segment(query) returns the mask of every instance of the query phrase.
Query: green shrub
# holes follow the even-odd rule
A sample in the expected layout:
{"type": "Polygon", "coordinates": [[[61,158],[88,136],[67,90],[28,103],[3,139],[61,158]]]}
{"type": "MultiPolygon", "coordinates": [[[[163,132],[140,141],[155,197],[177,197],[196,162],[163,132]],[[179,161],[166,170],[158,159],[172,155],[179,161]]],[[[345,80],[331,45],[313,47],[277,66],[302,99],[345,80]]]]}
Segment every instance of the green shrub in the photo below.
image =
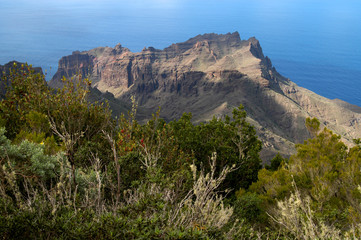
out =
{"type": "Polygon", "coordinates": [[[261,225],[266,222],[267,216],[266,216],[264,199],[260,198],[256,193],[253,193],[247,192],[237,198],[236,202],[234,204],[234,214],[233,219],[246,219],[248,223],[254,224],[261,225]]]}

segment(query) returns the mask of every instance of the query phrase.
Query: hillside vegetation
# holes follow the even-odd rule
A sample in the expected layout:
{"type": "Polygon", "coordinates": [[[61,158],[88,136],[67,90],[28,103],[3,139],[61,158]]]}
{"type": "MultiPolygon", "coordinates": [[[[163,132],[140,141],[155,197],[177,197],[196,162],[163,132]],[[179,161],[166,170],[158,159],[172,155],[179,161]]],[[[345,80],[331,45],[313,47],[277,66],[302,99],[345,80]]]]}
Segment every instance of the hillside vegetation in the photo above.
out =
{"type": "Polygon", "coordinates": [[[208,122],[192,125],[192,114],[186,113],[177,120],[167,122],[159,117],[159,111],[146,123],[140,124],[136,121],[137,101],[132,97],[132,111],[113,120],[108,105],[88,102],[90,82],[80,76],[70,79],[63,79],[64,87],[54,90],[48,87],[42,74],[35,73],[29,65],[15,66],[2,80],[8,85],[5,97],[0,104],[0,239],[352,239],[361,238],[361,152],[360,139],[355,140],[356,146],[350,149],[330,129],[320,129],[320,123],[315,119],[307,119],[305,124],[313,138],[297,146],[297,153],[288,159],[276,154],[269,166],[262,167],[259,155],[262,144],[256,135],[255,128],[246,121],[246,113],[241,106],[233,110],[233,115],[222,118],[214,118],[208,122]]]}

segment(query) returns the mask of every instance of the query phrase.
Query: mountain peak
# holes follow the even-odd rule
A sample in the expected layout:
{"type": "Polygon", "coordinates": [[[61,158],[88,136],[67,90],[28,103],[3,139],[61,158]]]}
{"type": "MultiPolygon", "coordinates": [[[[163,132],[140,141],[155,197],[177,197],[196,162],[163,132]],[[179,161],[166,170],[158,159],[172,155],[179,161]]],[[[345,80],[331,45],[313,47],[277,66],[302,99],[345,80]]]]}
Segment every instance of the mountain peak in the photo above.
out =
{"type": "Polygon", "coordinates": [[[195,42],[204,40],[216,42],[229,42],[240,43],[241,41],[240,35],[236,30],[236,32],[224,34],[220,34],[212,33],[201,34],[189,39],[189,40],[185,42],[195,42]]]}
{"type": "Polygon", "coordinates": [[[171,46],[164,49],[165,51],[169,51],[184,52],[190,49],[196,44],[199,42],[207,42],[211,45],[216,44],[221,47],[236,47],[240,46],[242,42],[240,36],[238,32],[222,34],[209,33],[201,35],[198,35],[186,41],[181,43],[173,44],[171,46]]]}

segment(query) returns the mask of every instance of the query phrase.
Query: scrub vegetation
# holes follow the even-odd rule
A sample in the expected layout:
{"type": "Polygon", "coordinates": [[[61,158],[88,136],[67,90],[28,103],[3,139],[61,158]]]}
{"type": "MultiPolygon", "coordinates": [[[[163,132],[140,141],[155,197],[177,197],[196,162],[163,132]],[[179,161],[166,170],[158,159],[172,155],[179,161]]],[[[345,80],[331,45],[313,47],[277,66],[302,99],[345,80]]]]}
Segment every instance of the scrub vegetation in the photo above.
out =
{"type": "Polygon", "coordinates": [[[136,121],[137,101],[132,99],[132,108],[128,114],[113,118],[107,104],[88,102],[90,82],[80,76],[64,80],[64,87],[56,90],[48,88],[42,74],[35,74],[30,65],[15,66],[3,79],[7,86],[5,97],[0,103],[0,239],[352,239],[361,238],[361,140],[356,138],[354,147],[348,148],[339,137],[327,129],[321,129],[317,119],[308,119],[305,124],[314,137],[296,146],[298,152],[288,159],[277,154],[268,166],[262,167],[259,155],[262,144],[257,138],[255,130],[246,120],[246,113],[241,106],[234,109],[233,115],[194,125],[191,114],[185,114],[179,119],[166,123],[156,112],[147,123],[141,124],[136,121]]]}

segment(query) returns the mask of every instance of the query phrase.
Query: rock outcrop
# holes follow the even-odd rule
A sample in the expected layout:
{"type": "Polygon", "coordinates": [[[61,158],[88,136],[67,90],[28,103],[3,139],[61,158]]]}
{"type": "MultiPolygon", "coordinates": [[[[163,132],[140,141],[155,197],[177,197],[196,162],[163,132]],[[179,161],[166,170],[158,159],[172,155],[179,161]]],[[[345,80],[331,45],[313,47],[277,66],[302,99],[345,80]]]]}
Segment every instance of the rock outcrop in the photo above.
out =
{"type": "MultiPolygon", "coordinates": [[[[179,118],[183,112],[192,112],[194,122],[207,121],[214,116],[221,117],[226,114],[230,115],[233,108],[243,104],[249,116],[249,120],[256,128],[259,136],[264,143],[263,158],[268,159],[277,152],[288,155],[294,151],[294,144],[299,143],[310,137],[305,127],[305,117],[317,117],[322,124],[342,136],[346,143],[352,144],[352,138],[361,138],[361,108],[341,101],[327,99],[297,85],[279,74],[273,66],[270,59],[264,55],[258,40],[254,38],[242,41],[236,32],[223,35],[211,34],[199,35],[185,42],[174,44],[162,50],[155,49],[151,47],[145,48],[140,52],[134,53],[119,44],[113,48],[107,47],[101,47],[83,52],[74,52],[71,56],[63,57],[59,62],[59,68],[49,85],[56,87],[60,86],[62,76],[69,77],[77,73],[81,73],[91,79],[93,87],[102,92],[111,92],[117,100],[130,103],[130,96],[135,95],[138,101],[140,109],[144,113],[154,112],[161,106],[161,116],[167,120],[179,118]]],[[[146,113],[140,117],[147,118],[146,113]]]]}

